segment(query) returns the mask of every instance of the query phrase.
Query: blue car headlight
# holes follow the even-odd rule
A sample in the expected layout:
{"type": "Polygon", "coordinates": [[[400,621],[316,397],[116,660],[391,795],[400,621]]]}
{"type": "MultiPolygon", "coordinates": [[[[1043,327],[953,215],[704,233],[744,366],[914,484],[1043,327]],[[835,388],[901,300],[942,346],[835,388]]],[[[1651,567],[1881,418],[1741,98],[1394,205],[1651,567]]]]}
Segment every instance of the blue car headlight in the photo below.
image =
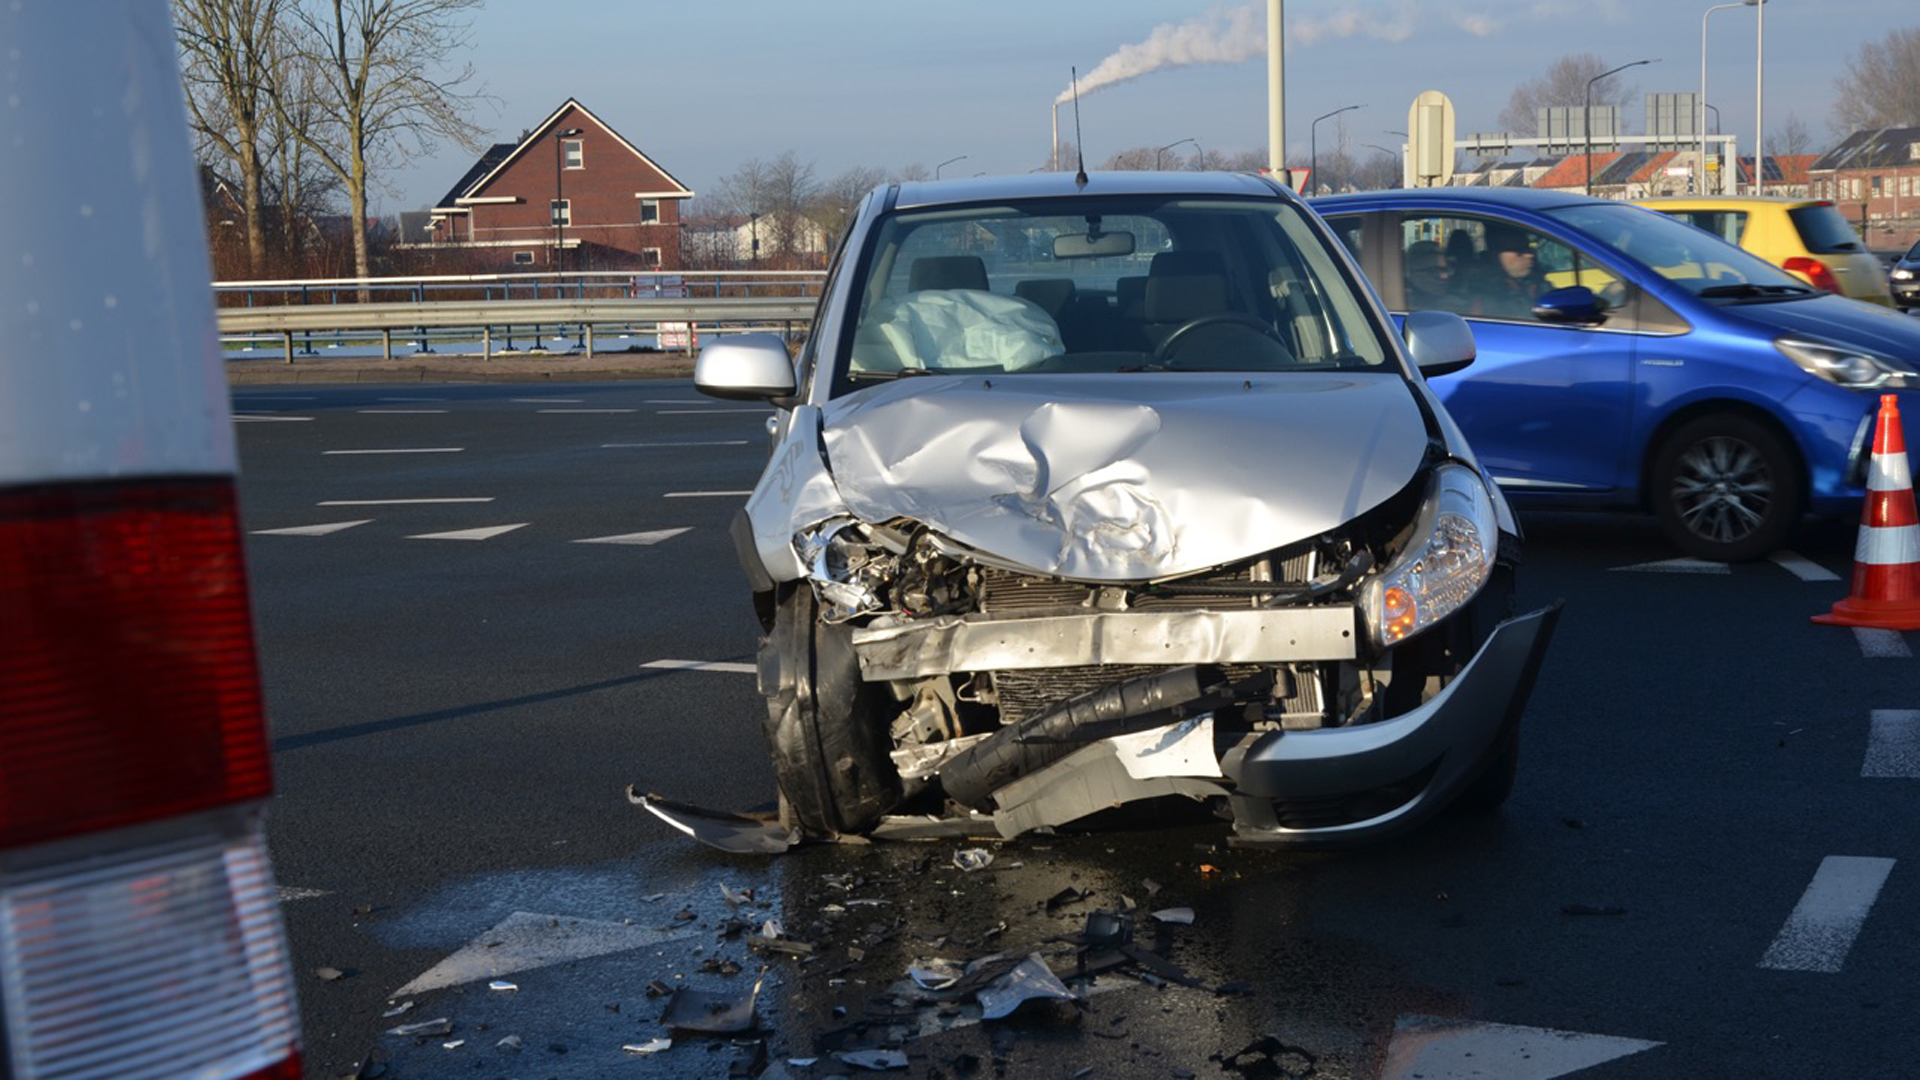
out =
{"type": "Polygon", "coordinates": [[[1436,468],[1408,543],[1383,571],[1363,589],[1362,612],[1375,646],[1392,646],[1435,624],[1467,605],[1489,580],[1498,548],[1498,530],[1493,503],[1485,482],[1473,469],[1453,463],[1436,468]]]}
{"type": "Polygon", "coordinates": [[[1856,347],[1812,340],[1783,337],[1775,340],[1775,347],[1802,369],[1813,375],[1840,386],[1856,389],[1905,388],[1914,374],[1906,364],[1856,347]]]}

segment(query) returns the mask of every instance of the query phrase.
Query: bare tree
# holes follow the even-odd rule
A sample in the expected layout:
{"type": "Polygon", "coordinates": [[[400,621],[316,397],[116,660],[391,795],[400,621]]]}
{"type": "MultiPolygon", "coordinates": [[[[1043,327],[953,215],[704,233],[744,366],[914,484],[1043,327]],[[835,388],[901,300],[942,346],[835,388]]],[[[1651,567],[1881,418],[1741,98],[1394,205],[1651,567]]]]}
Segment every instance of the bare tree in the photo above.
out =
{"type": "Polygon", "coordinates": [[[888,179],[885,172],[875,167],[857,166],[842,173],[818,188],[812,209],[813,216],[825,233],[830,243],[844,232],[867,194],[888,179]]]}
{"type": "Polygon", "coordinates": [[[266,165],[261,148],[272,114],[268,88],[272,56],[281,27],[281,0],[174,0],[175,20],[186,98],[192,125],[203,145],[232,164],[241,188],[249,274],[257,277],[265,259],[267,246],[262,212],[266,165]]]}
{"type": "Polygon", "coordinates": [[[305,0],[295,11],[299,29],[293,36],[291,50],[311,63],[319,73],[311,105],[322,122],[313,127],[301,127],[292,116],[296,106],[292,87],[275,85],[275,105],[289,131],[343,183],[349,206],[356,276],[370,277],[367,210],[368,190],[375,169],[409,146],[424,155],[442,136],[473,152],[479,150],[479,130],[462,112],[483,95],[461,89],[474,77],[471,66],[442,70],[450,56],[469,42],[468,16],[483,0],[305,0]]]}
{"type": "Polygon", "coordinates": [[[809,231],[822,228],[807,215],[817,200],[820,191],[812,163],[802,161],[791,148],[771,160],[751,159],[717,182],[713,198],[721,212],[736,219],[747,218],[752,224],[757,258],[763,254],[786,260],[814,246],[807,242],[809,231]]]}
{"type": "Polygon", "coordinates": [[[1155,167],[1155,152],[1154,148],[1136,147],[1117,152],[1108,157],[1099,167],[1104,171],[1135,171],[1150,170],[1155,167]]]}
{"type": "Polygon", "coordinates": [[[1771,153],[1783,155],[1798,155],[1817,152],[1814,133],[1807,123],[1794,114],[1789,114],[1780,125],[1766,135],[1766,147],[1771,153]]]}
{"type": "MultiPolygon", "coordinates": [[[[1513,93],[1498,119],[1504,131],[1522,137],[1539,135],[1537,108],[1586,106],[1589,82],[1613,66],[1593,54],[1581,53],[1562,57],[1554,61],[1544,74],[1521,84],[1513,93]]],[[[1591,104],[1620,106],[1624,107],[1637,94],[1637,87],[1619,82],[1615,76],[1592,84],[1591,104]]]]}
{"type": "Polygon", "coordinates": [[[1865,42],[1848,65],[1848,73],[1834,81],[1839,95],[1835,110],[1836,126],[1846,133],[1865,128],[1920,125],[1920,27],[1888,31],[1882,40],[1865,42]]]}

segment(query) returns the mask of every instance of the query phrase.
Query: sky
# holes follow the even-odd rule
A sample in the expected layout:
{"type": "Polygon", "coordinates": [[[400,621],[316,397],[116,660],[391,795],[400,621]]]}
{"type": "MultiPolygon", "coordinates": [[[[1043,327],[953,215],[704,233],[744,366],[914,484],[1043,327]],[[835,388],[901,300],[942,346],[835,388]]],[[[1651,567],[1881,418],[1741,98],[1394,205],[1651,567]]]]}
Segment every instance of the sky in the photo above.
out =
{"type": "MultiPolygon", "coordinates": [[[[490,0],[472,16],[470,43],[453,58],[470,64],[489,99],[470,114],[488,141],[512,142],[572,96],[699,196],[746,162],[792,151],[822,182],[857,166],[893,171],[917,164],[948,177],[1027,172],[1047,161],[1054,102],[1079,70],[1082,139],[1090,166],[1123,149],[1182,143],[1168,152],[1265,150],[1268,109],[1265,0],[947,0],[490,0]],[[1139,74],[1106,82],[1117,69],[1139,74]]],[[[1920,26],[1920,7],[1911,0],[1767,0],[1763,28],[1754,8],[1650,0],[1285,0],[1285,107],[1289,165],[1305,166],[1311,142],[1370,155],[1370,146],[1397,150],[1416,94],[1438,89],[1454,103],[1459,133],[1493,131],[1514,90],[1564,56],[1591,52],[1609,65],[1658,60],[1614,77],[1641,93],[1699,91],[1705,18],[1709,100],[1744,153],[1752,153],[1757,59],[1764,70],[1764,122],[1771,132],[1793,116],[1813,132],[1819,149],[1834,142],[1835,81],[1862,47],[1891,29],[1920,26]],[[1313,124],[1312,119],[1349,105],[1363,106],[1313,124]]],[[[382,171],[372,202],[383,215],[431,206],[461,177],[477,155],[446,142],[382,171]]],[[[1638,93],[1624,115],[1628,131],[1645,130],[1638,93]]],[[[1061,110],[1062,135],[1070,137],[1071,109],[1061,110]]]]}

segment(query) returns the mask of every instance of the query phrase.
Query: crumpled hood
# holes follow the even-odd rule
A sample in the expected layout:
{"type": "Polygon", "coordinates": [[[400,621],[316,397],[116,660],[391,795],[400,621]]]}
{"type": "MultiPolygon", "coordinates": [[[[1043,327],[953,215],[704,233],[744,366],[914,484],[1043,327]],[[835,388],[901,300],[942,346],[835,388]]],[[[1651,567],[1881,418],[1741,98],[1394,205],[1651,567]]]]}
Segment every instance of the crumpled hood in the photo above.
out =
{"type": "Polygon", "coordinates": [[[1152,580],[1248,558],[1335,527],[1377,505],[1406,485],[1426,452],[1426,430],[1411,391],[1398,375],[1342,372],[1329,374],[913,377],[836,400],[823,408],[823,441],[834,484],[850,513],[872,523],[904,515],[973,548],[1040,573],[1086,580],[1152,580]]]}

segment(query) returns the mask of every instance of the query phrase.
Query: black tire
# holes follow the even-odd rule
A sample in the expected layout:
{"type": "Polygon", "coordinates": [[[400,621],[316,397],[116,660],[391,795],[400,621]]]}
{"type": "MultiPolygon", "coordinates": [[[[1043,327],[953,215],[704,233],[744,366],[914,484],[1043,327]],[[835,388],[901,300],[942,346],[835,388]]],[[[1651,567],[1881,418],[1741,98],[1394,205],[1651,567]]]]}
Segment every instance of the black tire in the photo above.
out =
{"type": "Polygon", "coordinates": [[[861,682],[849,628],[820,622],[811,588],[801,584],[777,602],[772,629],[762,645],[761,669],[767,692],[766,732],[786,822],[810,834],[828,836],[869,831],[901,800],[901,784],[891,758],[887,725],[874,705],[874,692],[861,682]]]}
{"type": "Polygon", "coordinates": [[[1783,436],[1767,425],[1740,415],[1722,414],[1698,418],[1681,425],[1656,449],[1648,496],[1669,540],[1686,555],[1721,562],[1739,562],[1757,559],[1785,544],[1801,513],[1801,498],[1796,455],[1783,436]]]}

